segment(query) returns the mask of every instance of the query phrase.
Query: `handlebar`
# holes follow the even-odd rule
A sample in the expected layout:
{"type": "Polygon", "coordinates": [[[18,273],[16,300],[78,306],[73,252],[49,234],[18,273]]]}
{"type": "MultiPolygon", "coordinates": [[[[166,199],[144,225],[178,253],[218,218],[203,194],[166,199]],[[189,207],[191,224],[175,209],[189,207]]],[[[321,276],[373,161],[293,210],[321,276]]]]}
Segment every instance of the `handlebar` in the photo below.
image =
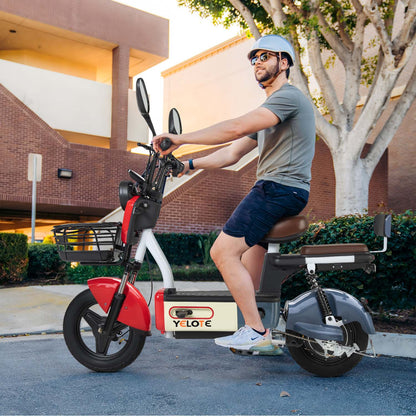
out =
{"type": "Polygon", "coordinates": [[[167,150],[171,147],[172,143],[172,142],[169,138],[165,137],[161,142],[160,147],[162,150],[162,151],[166,151],[167,150]]]}
{"type": "MultiPolygon", "coordinates": [[[[137,192],[146,198],[159,202],[162,201],[166,178],[170,175],[177,177],[184,169],[184,164],[182,163],[171,154],[161,157],[159,153],[154,151],[153,147],[139,143],[137,144],[149,151],[149,158],[147,162],[146,168],[142,175],[129,169],[129,176],[136,182],[137,192]]],[[[168,149],[172,144],[171,140],[164,138],[164,145],[168,149]]]]}

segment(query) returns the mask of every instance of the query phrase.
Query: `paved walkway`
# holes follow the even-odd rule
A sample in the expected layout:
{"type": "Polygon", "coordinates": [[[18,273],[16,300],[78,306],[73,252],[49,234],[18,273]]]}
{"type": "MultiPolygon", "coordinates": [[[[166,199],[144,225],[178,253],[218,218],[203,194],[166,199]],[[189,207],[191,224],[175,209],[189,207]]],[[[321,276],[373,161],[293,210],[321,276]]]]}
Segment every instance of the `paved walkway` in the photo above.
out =
{"type": "MultiPolygon", "coordinates": [[[[62,331],[62,322],[65,311],[69,303],[77,294],[86,289],[87,285],[52,285],[50,286],[32,286],[13,288],[0,288],[0,337],[29,334],[43,334],[54,333],[62,331]]],[[[371,337],[376,353],[384,355],[412,358],[416,358],[416,335],[377,333],[371,337]]],[[[178,290],[221,290],[226,288],[223,282],[176,282],[178,290]]],[[[151,282],[137,282],[136,285],[147,301],[161,287],[163,282],[154,282],[153,292],[151,296],[151,282]]],[[[150,306],[152,317],[154,314],[154,301],[150,306]]]]}

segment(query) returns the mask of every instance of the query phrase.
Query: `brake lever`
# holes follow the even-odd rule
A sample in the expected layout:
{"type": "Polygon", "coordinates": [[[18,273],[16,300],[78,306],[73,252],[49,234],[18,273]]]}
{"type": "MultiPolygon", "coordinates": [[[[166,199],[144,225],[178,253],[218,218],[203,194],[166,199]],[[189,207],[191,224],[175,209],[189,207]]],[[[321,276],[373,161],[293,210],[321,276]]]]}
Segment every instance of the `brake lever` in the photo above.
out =
{"type": "Polygon", "coordinates": [[[154,153],[155,152],[152,146],[142,143],[138,142],[137,145],[140,147],[142,147],[152,153],[154,153]]]}
{"type": "Polygon", "coordinates": [[[141,175],[134,171],[130,169],[129,168],[128,172],[131,178],[137,182],[137,183],[141,184],[145,182],[145,180],[141,175]]]}

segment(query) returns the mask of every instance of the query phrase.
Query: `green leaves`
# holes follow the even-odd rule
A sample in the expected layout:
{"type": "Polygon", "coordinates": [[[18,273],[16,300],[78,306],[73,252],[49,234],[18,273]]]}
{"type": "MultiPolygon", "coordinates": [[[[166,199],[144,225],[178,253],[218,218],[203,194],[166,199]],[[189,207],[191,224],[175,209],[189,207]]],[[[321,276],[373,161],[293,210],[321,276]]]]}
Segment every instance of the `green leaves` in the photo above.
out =
{"type": "Polygon", "coordinates": [[[27,236],[23,234],[0,233],[0,283],[5,283],[18,282],[24,279],[26,275],[28,260],[28,249],[27,236]]]}
{"type": "MultiPolygon", "coordinates": [[[[407,211],[402,214],[393,215],[392,226],[392,236],[389,240],[387,253],[376,254],[375,262],[377,269],[376,273],[368,274],[360,270],[319,273],[320,281],[323,287],[334,287],[345,291],[358,298],[365,297],[369,302],[370,307],[376,309],[381,302],[385,307],[404,308],[416,306],[416,214],[412,211],[407,211]]],[[[311,224],[306,234],[299,240],[282,246],[282,252],[289,253],[299,252],[301,246],[312,244],[365,243],[370,250],[380,250],[382,245],[382,240],[374,235],[373,228],[373,217],[366,215],[355,216],[351,215],[311,224]]],[[[300,290],[308,290],[303,274],[299,273],[283,285],[283,295],[285,299],[290,299],[299,294],[300,290]]]]}

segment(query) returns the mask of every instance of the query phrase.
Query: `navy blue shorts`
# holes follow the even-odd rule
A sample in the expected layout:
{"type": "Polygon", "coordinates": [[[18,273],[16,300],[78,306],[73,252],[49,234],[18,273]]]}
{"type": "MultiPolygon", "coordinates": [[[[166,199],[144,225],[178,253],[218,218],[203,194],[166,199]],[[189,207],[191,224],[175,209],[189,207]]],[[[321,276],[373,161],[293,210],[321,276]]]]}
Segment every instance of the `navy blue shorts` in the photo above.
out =
{"type": "Polygon", "coordinates": [[[287,186],[271,181],[260,180],[254,186],[246,197],[239,204],[223,228],[223,232],[228,235],[239,238],[244,237],[247,245],[251,247],[258,244],[280,218],[299,214],[307,204],[309,192],[300,188],[287,186]]]}

